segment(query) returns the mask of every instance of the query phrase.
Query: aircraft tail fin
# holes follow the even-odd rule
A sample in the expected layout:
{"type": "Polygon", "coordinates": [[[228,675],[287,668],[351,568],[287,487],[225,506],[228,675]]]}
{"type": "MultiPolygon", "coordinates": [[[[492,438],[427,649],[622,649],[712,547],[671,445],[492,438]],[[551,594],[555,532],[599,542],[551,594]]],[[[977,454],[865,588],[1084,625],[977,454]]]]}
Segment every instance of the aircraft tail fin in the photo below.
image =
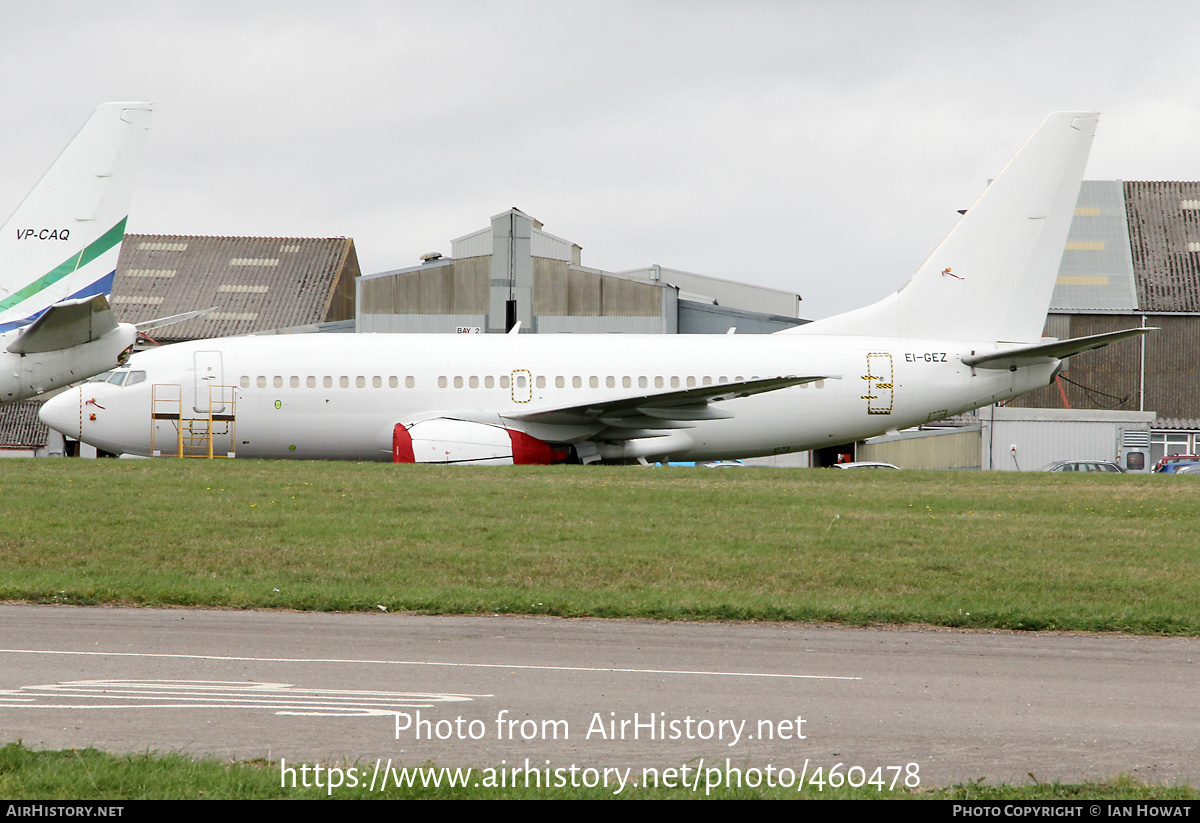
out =
{"type": "Polygon", "coordinates": [[[801,334],[859,334],[906,337],[933,337],[969,341],[1035,342],[1040,340],[1098,117],[1097,113],[1067,112],[1050,114],[910,280],[899,291],[871,306],[781,332],[801,334]]]}
{"type": "Polygon", "coordinates": [[[108,103],[100,106],[0,230],[0,332],[30,323],[53,304],[66,299],[87,297],[110,292],[152,106],[147,103],[108,103]]]}

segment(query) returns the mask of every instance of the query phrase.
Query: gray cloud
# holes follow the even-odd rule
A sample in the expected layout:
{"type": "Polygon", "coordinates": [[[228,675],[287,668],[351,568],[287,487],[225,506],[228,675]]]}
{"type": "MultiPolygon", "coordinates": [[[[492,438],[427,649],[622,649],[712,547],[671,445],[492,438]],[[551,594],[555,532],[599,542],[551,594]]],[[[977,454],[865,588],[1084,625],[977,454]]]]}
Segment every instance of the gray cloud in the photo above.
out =
{"type": "Polygon", "coordinates": [[[1099,179],[1195,179],[1200,173],[1198,19],[1187,2],[938,3],[350,2],[42,3],[6,9],[0,63],[7,76],[0,193],[13,207],[97,102],[149,98],[159,105],[130,228],[139,232],[355,237],[364,272],[414,264],[425,250],[449,251],[450,238],[483,227],[489,216],[515,205],[544,221],[547,230],[584,245],[584,263],[610,269],[661,264],[800,292],[809,316],[824,316],[878,298],[901,284],[1049,110],[1098,109],[1104,113],[1088,176],[1099,179]]]}

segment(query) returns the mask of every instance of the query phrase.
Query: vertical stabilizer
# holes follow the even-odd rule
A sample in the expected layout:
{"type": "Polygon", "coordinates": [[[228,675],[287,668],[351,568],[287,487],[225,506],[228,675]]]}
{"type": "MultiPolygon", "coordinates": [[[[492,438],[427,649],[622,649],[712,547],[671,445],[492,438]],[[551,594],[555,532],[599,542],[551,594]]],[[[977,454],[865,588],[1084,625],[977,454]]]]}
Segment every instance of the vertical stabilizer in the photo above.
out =
{"type": "Polygon", "coordinates": [[[55,303],[65,299],[105,294],[110,290],[126,222],[151,111],[149,103],[110,103],[101,105],[0,230],[0,332],[26,324],[55,303]]]}
{"type": "Polygon", "coordinates": [[[1098,117],[1096,113],[1064,112],[1050,115],[987,188],[952,231],[902,289],[874,305],[782,332],[802,334],[849,334],[937,338],[970,341],[1036,342],[1040,340],[1098,117]]]}

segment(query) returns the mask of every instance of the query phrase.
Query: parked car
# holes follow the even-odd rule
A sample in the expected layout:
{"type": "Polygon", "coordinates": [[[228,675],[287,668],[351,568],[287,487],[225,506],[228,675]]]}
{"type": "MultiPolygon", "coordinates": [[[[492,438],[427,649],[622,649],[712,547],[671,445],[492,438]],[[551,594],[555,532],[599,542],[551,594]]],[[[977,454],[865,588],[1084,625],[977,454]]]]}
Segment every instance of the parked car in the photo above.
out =
{"type": "Polygon", "coordinates": [[[1053,472],[1090,472],[1125,473],[1124,469],[1114,462],[1091,460],[1059,460],[1041,467],[1038,471],[1053,472]]]}
{"type": "Polygon", "coordinates": [[[900,468],[890,463],[870,461],[861,461],[857,462],[852,462],[835,464],[835,467],[841,469],[893,469],[897,470],[900,468]]]}
{"type": "Polygon", "coordinates": [[[1200,456],[1194,455],[1170,455],[1162,458],[1154,468],[1152,472],[1159,473],[1173,473],[1182,465],[1196,464],[1200,463],[1200,456]]]}
{"type": "Polygon", "coordinates": [[[1180,465],[1172,473],[1181,475],[1200,476],[1200,463],[1192,463],[1188,464],[1180,465]]]}

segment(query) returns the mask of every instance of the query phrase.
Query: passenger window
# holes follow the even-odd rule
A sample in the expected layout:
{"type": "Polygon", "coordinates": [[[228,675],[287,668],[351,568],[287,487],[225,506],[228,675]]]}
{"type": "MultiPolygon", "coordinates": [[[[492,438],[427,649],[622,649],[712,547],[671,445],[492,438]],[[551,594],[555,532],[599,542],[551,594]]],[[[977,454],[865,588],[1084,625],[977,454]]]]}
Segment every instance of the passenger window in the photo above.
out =
{"type": "Polygon", "coordinates": [[[555,380],[555,387],[559,389],[565,388],[565,378],[562,376],[557,376],[555,380]]]}
{"type": "Polygon", "coordinates": [[[457,389],[461,389],[463,386],[463,378],[460,376],[455,376],[453,380],[454,387],[457,389]]]}
{"type": "Polygon", "coordinates": [[[261,375],[256,377],[256,384],[258,388],[265,388],[267,384],[266,377],[261,375]]]}
{"type": "Polygon", "coordinates": [[[505,389],[509,389],[509,376],[504,375],[500,377],[500,388],[505,389]]]}
{"type": "Polygon", "coordinates": [[[323,377],[323,388],[333,388],[333,377],[328,375],[323,377]]]}
{"type": "Polygon", "coordinates": [[[475,389],[479,387],[479,378],[476,376],[471,376],[469,379],[469,388],[475,389]]]}
{"type": "Polygon", "coordinates": [[[671,388],[679,388],[680,380],[678,376],[674,376],[670,378],[670,384],[671,388]]]}
{"type": "Polygon", "coordinates": [[[294,389],[299,388],[300,384],[300,378],[297,376],[290,376],[290,387],[294,389]]]}
{"type": "Polygon", "coordinates": [[[245,375],[240,378],[240,386],[243,388],[248,388],[250,385],[250,377],[245,375]]]}
{"type": "Polygon", "coordinates": [[[537,388],[542,389],[546,388],[546,380],[545,376],[539,375],[536,379],[536,384],[537,388]]]}
{"type": "Polygon", "coordinates": [[[406,388],[413,388],[415,385],[415,378],[412,376],[407,376],[405,382],[406,388]]]}
{"type": "Polygon", "coordinates": [[[438,381],[438,388],[447,388],[448,384],[447,376],[439,376],[438,381]]]}
{"type": "Polygon", "coordinates": [[[382,378],[379,376],[374,376],[372,379],[372,388],[382,388],[382,378]]]}
{"type": "Polygon", "coordinates": [[[283,380],[282,376],[276,375],[273,379],[273,388],[283,388],[283,380]]]}
{"type": "Polygon", "coordinates": [[[572,379],[572,387],[578,389],[582,387],[582,378],[579,376],[574,376],[572,379]]]}
{"type": "Polygon", "coordinates": [[[591,376],[589,379],[589,387],[594,389],[599,387],[599,380],[598,376],[591,376]]]}
{"type": "Polygon", "coordinates": [[[307,388],[316,388],[316,377],[311,375],[307,376],[306,383],[307,388]]]}
{"type": "Polygon", "coordinates": [[[606,379],[606,387],[611,389],[616,387],[616,380],[614,376],[608,376],[606,379]]]}
{"type": "Polygon", "coordinates": [[[494,377],[489,375],[484,377],[484,387],[488,389],[494,389],[495,383],[494,377]]]}
{"type": "Polygon", "coordinates": [[[349,388],[349,377],[344,375],[339,377],[339,384],[340,388],[349,388]]]}
{"type": "Polygon", "coordinates": [[[648,388],[649,383],[647,376],[639,376],[638,381],[638,388],[648,388]]]}
{"type": "Polygon", "coordinates": [[[660,376],[655,376],[654,382],[655,388],[660,388],[660,389],[664,387],[664,378],[660,376]]]}
{"type": "Polygon", "coordinates": [[[389,376],[389,388],[398,388],[399,384],[398,377],[396,376],[389,376]]]}

